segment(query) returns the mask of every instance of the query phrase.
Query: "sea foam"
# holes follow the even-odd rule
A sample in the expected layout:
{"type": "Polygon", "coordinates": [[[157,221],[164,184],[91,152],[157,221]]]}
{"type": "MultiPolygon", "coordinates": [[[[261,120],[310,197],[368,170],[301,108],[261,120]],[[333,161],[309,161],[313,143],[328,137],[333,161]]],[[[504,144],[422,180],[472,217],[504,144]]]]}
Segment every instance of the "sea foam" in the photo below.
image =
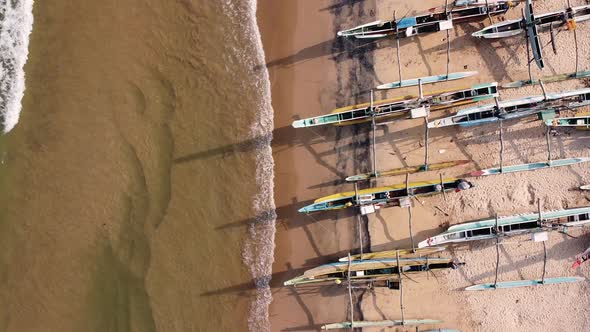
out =
{"type": "Polygon", "coordinates": [[[25,88],[25,79],[24,66],[27,60],[28,54],[29,36],[32,30],[33,24],[33,0],[0,0],[0,115],[2,122],[2,129],[4,133],[8,132],[17,124],[21,108],[21,102],[25,88]]]}
{"type": "Polygon", "coordinates": [[[249,233],[242,252],[244,262],[250,270],[256,286],[256,295],[250,306],[250,311],[248,319],[249,331],[256,332],[270,331],[269,312],[269,306],[272,300],[270,285],[274,256],[276,223],[276,217],[274,197],[274,164],[271,145],[274,123],[273,119],[274,115],[271,103],[271,90],[269,74],[265,64],[265,56],[261,36],[256,19],[257,0],[225,0],[224,5],[226,11],[233,21],[238,23],[244,37],[248,39],[248,43],[240,51],[240,60],[249,70],[249,76],[252,80],[248,84],[253,84],[257,94],[256,116],[250,128],[249,140],[254,145],[252,149],[256,159],[256,184],[259,190],[253,199],[253,211],[256,217],[248,226],[249,233]]]}

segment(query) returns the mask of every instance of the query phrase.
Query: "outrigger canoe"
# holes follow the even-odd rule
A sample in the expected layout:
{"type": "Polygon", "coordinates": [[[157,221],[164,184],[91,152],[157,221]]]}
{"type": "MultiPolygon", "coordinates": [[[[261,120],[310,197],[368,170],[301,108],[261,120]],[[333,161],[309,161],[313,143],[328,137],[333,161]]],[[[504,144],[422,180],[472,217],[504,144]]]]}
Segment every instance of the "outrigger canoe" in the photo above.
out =
{"type": "Polygon", "coordinates": [[[392,20],[386,21],[380,20],[360,25],[350,29],[339,31],[337,35],[343,37],[354,37],[360,39],[374,39],[392,36],[399,38],[404,38],[453,29],[453,22],[462,22],[498,15],[504,14],[512,6],[509,2],[497,3],[491,2],[488,4],[479,4],[472,6],[467,6],[453,7],[447,11],[434,12],[412,17],[405,17],[396,21],[392,20]]]}
{"type": "Polygon", "coordinates": [[[444,232],[419,243],[417,247],[422,248],[452,243],[460,243],[481,240],[495,239],[498,235],[512,236],[558,229],[572,227],[579,227],[590,223],[590,207],[576,208],[545,212],[524,214],[498,218],[497,223],[498,229],[496,232],[496,218],[491,218],[483,219],[455,225],[451,226],[444,232]]]}
{"type": "Polygon", "coordinates": [[[516,119],[541,113],[541,112],[550,111],[558,112],[567,109],[572,109],[590,105],[590,88],[560,93],[549,93],[545,96],[534,96],[504,101],[499,101],[498,105],[494,104],[488,104],[478,107],[463,109],[449,117],[438,119],[428,123],[428,128],[438,128],[455,125],[464,126],[474,126],[504,120],[516,119]]]}
{"type": "Polygon", "coordinates": [[[590,129],[590,114],[584,112],[585,115],[580,114],[573,117],[562,117],[546,120],[545,123],[547,126],[556,127],[573,127],[577,129],[590,129]]]}
{"type": "MultiPolygon", "coordinates": [[[[390,250],[386,251],[366,253],[362,255],[354,255],[350,256],[351,261],[352,260],[382,259],[389,258],[397,258],[398,256],[402,258],[426,256],[444,251],[446,249],[443,247],[429,247],[427,248],[405,249],[390,250]]],[[[350,259],[348,257],[344,257],[339,259],[340,262],[346,262],[350,259]]]]}
{"type": "Polygon", "coordinates": [[[339,262],[322,265],[305,271],[303,275],[284,282],[284,286],[295,286],[305,284],[330,282],[333,283],[339,283],[347,281],[350,266],[350,278],[351,282],[355,282],[383,280],[399,280],[399,273],[412,273],[452,268],[455,269],[461,264],[455,262],[450,258],[422,258],[399,258],[399,266],[397,258],[387,259],[359,260],[348,262],[339,262]]]}
{"type": "Polygon", "coordinates": [[[494,175],[526,171],[532,171],[541,169],[572,165],[576,164],[590,161],[590,158],[571,158],[567,159],[552,160],[547,162],[541,162],[518,165],[505,166],[502,168],[493,168],[477,171],[471,172],[471,176],[481,176],[494,175]]]}
{"type": "Polygon", "coordinates": [[[403,320],[392,320],[370,321],[363,321],[345,322],[326,324],[321,327],[322,330],[343,329],[352,329],[374,327],[383,327],[406,326],[431,325],[442,323],[443,322],[439,320],[427,319],[407,319],[403,320]]]}
{"type": "Polygon", "coordinates": [[[378,208],[383,206],[396,204],[402,199],[407,197],[431,195],[444,192],[466,190],[473,186],[470,182],[460,179],[449,178],[448,179],[409,183],[407,187],[405,183],[391,186],[364,189],[357,192],[353,191],[340,193],[316,199],[313,204],[303,207],[297,211],[304,213],[342,209],[354,206],[359,206],[372,205],[378,208]]]}
{"type": "Polygon", "coordinates": [[[400,98],[384,100],[374,102],[372,110],[369,103],[355,105],[337,109],[330,114],[309,118],[294,121],[291,125],[295,128],[310,127],[325,125],[348,125],[362,123],[371,121],[373,116],[375,116],[376,121],[399,119],[407,119],[412,110],[425,106],[432,110],[439,110],[469,103],[473,103],[498,96],[497,82],[476,85],[470,88],[437,92],[427,95],[421,100],[416,96],[409,96],[400,98]]]}
{"type": "MultiPolygon", "coordinates": [[[[527,11],[531,13],[532,22],[531,26],[538,27],[542,29],[549,28],[550,24],[556,28],[566,26],[570,20],[572,20],[577,23],[586,21],[590,19],[590,5],[567,8],[563,10],[544,14],[532,15],[532,11],[527,5],[527,11]]],[[[527,22],[522,19],[516,19],[514,20],[508,20],[486,27],[479,31],[472,33],[473,37],[490,39],[510,37],[518,35],[524,32],[527,27],[527,22]]]]}
{"type": "Polygon", "coordinates": [[[479,73],[476,71],[471,71],[467,72],[458,72],[440,75],[426,76],[427,77],[416,78],[388,83],[377,86],[376,88],[380,90],[392,89],[396,89],[406,87],[417,86],[420,84],[431,84],[441,82],[451,81],[465,78],[473,76],[479,73]]]}
{"type": "Polygon", "coordinates": [[[452,167],[462,165],[470,162],[467,160],[456,160],[458,161],[443,162],[439,163],[429,164],[428,167],[424,165],[399,168],[386,171],[379,172],[373,173],[366,173],[347,177],[345,180],[348,182],[355,182],[364,180],[368,180],[372,178],[379,177],[385,177],[401,175],[410,174],[427,171],[434,171],[452,167]]]}

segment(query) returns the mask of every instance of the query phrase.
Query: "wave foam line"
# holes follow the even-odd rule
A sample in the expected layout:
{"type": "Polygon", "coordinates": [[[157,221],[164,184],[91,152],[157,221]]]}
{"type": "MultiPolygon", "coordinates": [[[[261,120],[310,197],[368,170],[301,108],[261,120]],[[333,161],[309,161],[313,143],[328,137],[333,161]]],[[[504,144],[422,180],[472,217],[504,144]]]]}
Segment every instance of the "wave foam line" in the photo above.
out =
{"type": "Polygon", "coordinates": [[[256,285],[256,297],[251,304],[248,320],[248,329],[252,332],[261,332],[270,331],[269,306],[272,300],[272,294],[270,288],[275,245],[276,219],[274,196],[274,161],[272,155],[271,143],[274,126],[274,114],[271,102],[271,88],[269,74],[265,64],[265,58],[260,31],[256,20],[257,0],[226,0],[224,4],[227,11],[245,32],[245,36],[248,40],[248,45],[241,51],[242,59],[249,70],[259,97],[255,121],[250,128],[249,138],[254,144],[253,152],[256,156],[256,183],[259,190],[253,199],[253,209],[256,216],[255,221],[250,224],[248,229],[249,233],[242,252],[244,262],[250,270],[256,285]]]}
{"type": "Polygon", "coordinates": [[[18,122],[20,112],[22,107],[21,103],[25,88],[25,78],[24,67],[28,58],[29,37],[33,27],[33,0],[5,0],[0,2],[0,116],[2,124],[2,129],[4,133],[8,133],[18,122]]]}

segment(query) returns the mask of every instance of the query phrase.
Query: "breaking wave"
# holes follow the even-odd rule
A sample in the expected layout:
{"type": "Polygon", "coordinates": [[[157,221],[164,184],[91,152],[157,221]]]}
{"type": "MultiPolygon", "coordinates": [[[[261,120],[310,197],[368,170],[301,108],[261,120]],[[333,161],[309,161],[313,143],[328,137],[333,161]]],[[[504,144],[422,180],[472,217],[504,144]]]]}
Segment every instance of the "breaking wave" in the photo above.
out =
{"type": "Polygon", "coordinates": [[[28,54],[29,36],[32,30],[33,24],[33,0],[0,0],[0,116],[2,123],[2,129],[5,134],[14,128],[18,121],[21,108],[21,101],[24,94],[25,86],[25,79],[24,66],[27,60],[28,54]]]}
{"type": "Polygon", "coordinates": [[[257,92],[257,112],[253,123],[250,128],[249,141],[253,142],[253,150],[256,160],[256,183],[258,191],[253,200],[253,211],[256,217],[248,226],[249,233],[242,252],[244,262],[250,270],[256,286],[256,296],[251,304],[248,319],[249,331],[270,331],[269,312],[269,306],[272,300],[270,285],[273,264],[274,260],[276,209],[274,198],[274,163],[271,146],[272,132],[274,128],[270,81],[268,72],[265,66],[265,57],[260,33],[256,20],[257,0],[226,0],[224,4],[225,9],[233,21],[243,30],[240,36],[249,40],[239,52],[242,64],[247,68],[250,79],[247,83],[257,92]]]}

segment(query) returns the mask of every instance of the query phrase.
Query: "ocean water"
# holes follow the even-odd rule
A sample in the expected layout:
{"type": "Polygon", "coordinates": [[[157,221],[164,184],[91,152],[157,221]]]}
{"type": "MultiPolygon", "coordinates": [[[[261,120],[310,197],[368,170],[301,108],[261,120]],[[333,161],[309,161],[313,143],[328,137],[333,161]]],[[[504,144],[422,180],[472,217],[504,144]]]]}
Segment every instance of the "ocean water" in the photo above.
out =
{"type": "Polygon", "coordinates": [[[0,169],[0,304],[5,309],[0,318],[1,331],[57,330],[64,331],[269,331],[268,306],[272,298],[269,287],[274,246],[273,162],[270,147],[273,125],[269,80],[256,21],[256,2],[252,0],[201,1],[111,0],[92,2],[62,0],[34,3],[24,0],[0,2],[4,9],[0,44],[4,68],[0,88],[4,126],[2,165],[0,169]]]}

